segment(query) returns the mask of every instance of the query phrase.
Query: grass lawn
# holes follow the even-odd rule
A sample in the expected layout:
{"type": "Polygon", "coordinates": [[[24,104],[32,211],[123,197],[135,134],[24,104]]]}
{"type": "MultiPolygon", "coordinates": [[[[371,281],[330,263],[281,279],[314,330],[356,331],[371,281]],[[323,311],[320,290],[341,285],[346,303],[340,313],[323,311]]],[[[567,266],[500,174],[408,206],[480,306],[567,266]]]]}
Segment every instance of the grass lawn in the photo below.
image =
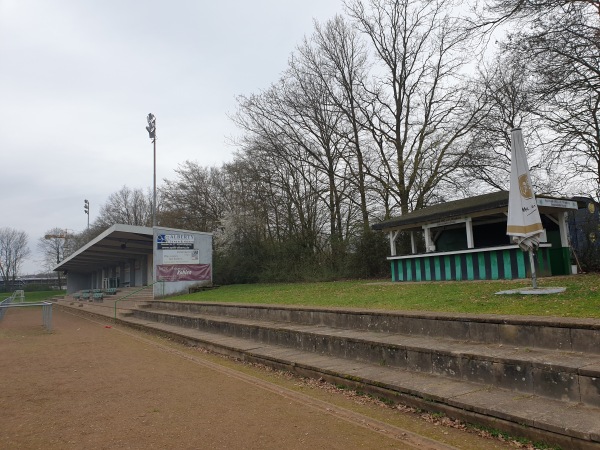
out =
{"type": "MultiPolygon", "coordinates": [[[[49,299],[54,296],[59,295],[65,295],[66,290],[61,291],[54,290],[50,291],[25,291],[24,296],[25,294],[25,302],[41,302],[49,299]]],[[[0,301],[6,298],[11,296],[12,292],[0,292],[0,301]]]]}
{"type": "Polygon", "coordinates": [[[567,287],[566,293],[546,295],[495,295],[499,291],[531,286],[531,280],[436,282],[403,282],[393,283],[386,280],[372,280],[307,283],[241,285],[222,286],[218,289],[172,297],[171,300],[248,303],[324,307],[346,307],[397,310],[413,310],[468,313],[529,315],[593,318],[600,318],[600,273],[569,276],[538,279],[538,287],[567,287]]]}

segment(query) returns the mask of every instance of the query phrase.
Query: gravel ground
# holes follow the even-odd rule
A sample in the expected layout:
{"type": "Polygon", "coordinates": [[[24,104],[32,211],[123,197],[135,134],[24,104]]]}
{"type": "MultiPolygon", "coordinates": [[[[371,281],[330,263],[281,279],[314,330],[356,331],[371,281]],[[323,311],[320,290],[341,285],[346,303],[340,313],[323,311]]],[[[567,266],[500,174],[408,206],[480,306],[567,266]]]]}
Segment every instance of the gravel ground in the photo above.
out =
{"type": "Polygon", "coordinates": [[[402,415],[397,411],[386,411],[378,405],[349,407],[345,398],[292,380],[274,376],[261,369],[233,362],[133,330],[55,310],[53,317],[53,330],[50,334],[41,327],[41,309],[16,308],[8,311],[0,326],[0,412],[0,448],[5,449],[142,449],[232,449],[353,449],[418,448],[422,450],[448,448],[508,448],[503,443],[420,420],[422,433],[389,423],[388,414],[402,415]]]}

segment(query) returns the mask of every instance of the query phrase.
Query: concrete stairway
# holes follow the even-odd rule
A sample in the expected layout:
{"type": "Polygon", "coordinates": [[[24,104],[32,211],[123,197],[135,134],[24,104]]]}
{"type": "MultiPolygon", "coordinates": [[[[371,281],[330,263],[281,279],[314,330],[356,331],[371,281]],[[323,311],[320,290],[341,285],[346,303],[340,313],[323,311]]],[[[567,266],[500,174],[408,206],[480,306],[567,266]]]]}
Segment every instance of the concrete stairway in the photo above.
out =
{"type": "Polygon", "coordinates": [[[146,287],[143,289],[140,287],[130,287],[126,288],[120,288],[115,298],[122,298],[126,297],[130,300],[140,302],[148,302],[154,300],[153,290],[152,287],[146,287]]]}
{"type": "Polygon", "coordinates": [[[218,352],[292,371],[302,375],[322,378],[409,405],[498,429],[565,448],[600,448],[600,321],[506,316],[472,316],[449,314],[387,312],[181,302],[156,301],[141,308],[129,309],[121,319],[131,325],[167,334],[184,342],[205,347],[218,352]]]}
{"type": "Polygon", "coordinates": [[[94,313],[105,316],[114,317],[116,313],[124,313],[132,309],[146,306],[154,299],[152,287],[139,287],[119,288],[116,295],[105,295],[102,300],[86,300],[74,297],[70,295],[64,297],[63,299],[59,300],[59,304],[74,306],[81,308],[84,307],[87,312],[94,313]]]}

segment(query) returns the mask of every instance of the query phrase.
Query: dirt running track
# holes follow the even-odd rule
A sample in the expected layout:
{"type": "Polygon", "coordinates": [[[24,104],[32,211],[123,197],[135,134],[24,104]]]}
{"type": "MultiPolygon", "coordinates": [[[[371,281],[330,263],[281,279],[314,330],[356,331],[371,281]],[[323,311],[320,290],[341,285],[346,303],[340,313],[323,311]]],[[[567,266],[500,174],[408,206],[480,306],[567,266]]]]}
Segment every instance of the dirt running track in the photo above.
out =
{"type": "MultiPolygon", "coordinates": [[[[288,449],[419,448],[423,450],[450,447],[399,428],[264,379],[248,368],[236,369],[234,363],[218,364],[217,357],[130,329],[54,310],[52,334],[41,327],[41,310],[31,308],[15,308],[8,311],[0,326],[0,449],[175,449],[288,449]]],[[[471,443],[468,448],[497,448],[498,443],[488,440],[486,444],[471,443]]]]}

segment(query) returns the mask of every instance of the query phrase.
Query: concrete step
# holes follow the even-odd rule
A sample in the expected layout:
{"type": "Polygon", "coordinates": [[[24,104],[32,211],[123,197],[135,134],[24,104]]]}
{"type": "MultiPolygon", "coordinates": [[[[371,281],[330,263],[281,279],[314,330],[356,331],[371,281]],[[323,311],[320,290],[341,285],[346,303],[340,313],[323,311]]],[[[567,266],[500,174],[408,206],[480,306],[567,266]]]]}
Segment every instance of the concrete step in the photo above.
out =
{"type": "Polygon", "coordinates": [[[134,317],[143,320],[196,329],[324,355],[444,377],[489,385],[518,392],[572,402],[579,402],[600,408],[600,355],[542,349],[533,349],[475,342],[466,342],[438,337],[406,335],[397,333],[343,329],[320,325],[310,325],[243,319],[194,313],[146,309],[132,311],[134,317]]]}
{"type": "Polygon", "coordinates": [[[76,306],[83,309],[87,312],[111,318],[123,316],[132,316],[131,310],[139,308],[145,308],[150,307],[151,302],[143,298],[139,299],[134,297],[124,298],[116,296],[109,296],[100,301],[78,300],[69,298],[61,299],[56,302],[58,305],[71,306],[76,306]]]}
{"type": "Polygon", "coordinates": [[[91,298],[85,299],[81,297],[81,291],[74,293],[80,295],[80,297],[75,299],[74,294],[67,295],[67,297],[73,300],[78,301],[92,302],[94,300],[99,302],[106,299],[111,300],[123,299],[125,297],[129,298],[127,299],[138,300],[153,301],[154,299],[153,291],[151,287],[147,287],[143,289],[140,287],[131,287],[127,288],[118,288],[116,294],[107,294],[105,293],[102,300],[96,299],[91,298]]]}
{"type": "Polygon", "coordinates": [[[213,351],[253,362],[257,362],[293,372],[299,375],[321,378],[334,383],[346,385],[371,394],[384,397],[396,402],[431,411],[444,413],[451,417],[505,431],[517,436],[521,436],[570,449],[596,449],[600,447],[600,408],[580,403],[567,402],[531,394],[518,394],[511,390],[469,381],[349,359],[243,338],[134,317],[128,317],[127,325],[153,330],[189,345],[198,345],[213,351]]]}
{"type": "Polygon", "coordinates": [[[144,299],[150,301],[154,300],[153,290],[150,286],[142,290],[141,287],[131,287],[129,288],[124,288],[120,289],[114,297],[117,298],[123,298],[125,297],[133,299],[137,299],[139,300],[144,299]]]}
{"type": "MultiPolygon", "coordinates": [[[[156,301],[137,309],[135,301],[118,312],[130,310],[127,315],[118,315],[117,322],[167,336],[187,344],[196,345],[224,354],[292,371],[300,375],[320,378],[429,411],[442,412],[451,417],[495,428],[509,433],[569,449],[600,448],[600,432],[599,339],[600,321],[508,316],[445,314],[285,307],[156,301]]],[[[78,312],[112,317],[113,309],[85,304],[78,312]]]]}
{"type": "Polygon", "coordinates": [[[533,349],[549,349],[574,352],[581,352],[600,355],[600,319],[577,319],[549,317],[493,315],[480,315],[420,312],[396,312],[355,309],[301,308],[284,306],[187,302],[156,301],[152,303],[154,309],[250,319],[310,325],[321,325],[344,329],[399,333],[406,335],[437,337],[469,342],[478,342],[533,349]]]}

